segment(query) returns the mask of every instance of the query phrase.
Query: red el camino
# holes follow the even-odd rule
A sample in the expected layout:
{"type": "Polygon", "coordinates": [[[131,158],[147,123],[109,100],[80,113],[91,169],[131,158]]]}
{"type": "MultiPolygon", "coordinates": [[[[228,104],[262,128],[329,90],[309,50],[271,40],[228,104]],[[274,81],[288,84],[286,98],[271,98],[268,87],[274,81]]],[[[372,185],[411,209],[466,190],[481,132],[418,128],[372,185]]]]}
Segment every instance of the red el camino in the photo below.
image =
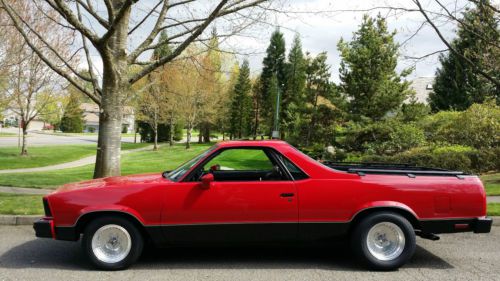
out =
{"type": "Polygon", "coordinates": [[[128,267],[138,259],[145,243],[150,242],[159,247],[201,243],[215,245],[222,243],[331,241],[340,237],[350,238],[354,252],[364,263],[374,269],[389,270],[398,268],[410,259],[416,247],[416,235],[426,239],[439,240],[436,234],[462,232],[489,233],[492,220],[486,217],[486,194],[478,177],[460,172],[403,165],[339,163],[318,163],[284,141],[231,141],[218,144],[172,171],[163,173],[104,178],[66,185],[44,198],[45,217],[34,224],[37,237],[76,241],[82,237],[82,245],[91,262],[101,269],[120,269],[128,267]]]}

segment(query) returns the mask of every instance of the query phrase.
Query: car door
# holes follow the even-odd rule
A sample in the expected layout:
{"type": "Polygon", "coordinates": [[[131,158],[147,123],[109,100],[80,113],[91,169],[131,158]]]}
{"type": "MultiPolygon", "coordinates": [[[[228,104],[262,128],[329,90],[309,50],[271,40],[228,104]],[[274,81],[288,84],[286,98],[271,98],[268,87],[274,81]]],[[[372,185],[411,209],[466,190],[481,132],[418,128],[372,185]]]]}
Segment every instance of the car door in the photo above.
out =
{"type": "Polygon", "coordinates": [[[163,232],[168,242],[174,243],[185,242],[243,242],[282,241],[296,239],[298,226],[298,214],[296,192],[294,183],[270,151],[262,148],[230,148],[216,151],[202,163],[196,167],[199,175],[211,173],[214,179],[209,188],[203,189],[198,176],[167,189],[162,217],[163,227],[163,232]]]}

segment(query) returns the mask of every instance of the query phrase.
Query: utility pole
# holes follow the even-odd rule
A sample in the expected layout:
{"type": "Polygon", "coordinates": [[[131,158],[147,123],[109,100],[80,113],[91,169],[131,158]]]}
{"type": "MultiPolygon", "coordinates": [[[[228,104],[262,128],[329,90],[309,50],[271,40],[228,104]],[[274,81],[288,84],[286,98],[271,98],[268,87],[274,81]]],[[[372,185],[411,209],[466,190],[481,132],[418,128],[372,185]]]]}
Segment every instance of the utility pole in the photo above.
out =
{"type": "Polygon", "coordinates": [[[274,129],[272,133],[272,138],[274,139],[278,139],[280,138],[279,127],[279,120],[280,100],[280,85],[278,77],[278,72],[276,68],[276,86],[277,90],[276,103],[275,112],[274,125],[274,129]]]}

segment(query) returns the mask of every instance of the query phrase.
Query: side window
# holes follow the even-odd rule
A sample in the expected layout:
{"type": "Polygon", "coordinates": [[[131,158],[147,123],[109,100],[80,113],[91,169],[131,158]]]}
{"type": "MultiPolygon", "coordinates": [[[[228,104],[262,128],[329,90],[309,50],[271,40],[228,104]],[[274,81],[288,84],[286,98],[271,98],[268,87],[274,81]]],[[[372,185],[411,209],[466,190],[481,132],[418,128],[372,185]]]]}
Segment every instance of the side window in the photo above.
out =
{"type": "Polygon", "coordinates": [[[226,149],[212,159],[203,166],[202,173],[213,173],[215,181],[275,181],[287,179],[284,173],[274,161],[275,160],[270,159],[263,149],[241,148],[236,148],[232,149],[226,149]]]}
{"type": "Polygon", "coordinates": [[[299,168],[293,163],[289,160],[281,155],[279,155],[280,158],[295,180],[299,180],[308,178],[308,176],[299,168]]]}
{"type": "Polygon", "coordinates": [[[214,170],[227,171],[266,171],[272,170],[274,165],[264,151],[260,149],[228,149],[223,151],[218,155],[214,158],[209,161],[204,167],[204,171],[214,170]]]}

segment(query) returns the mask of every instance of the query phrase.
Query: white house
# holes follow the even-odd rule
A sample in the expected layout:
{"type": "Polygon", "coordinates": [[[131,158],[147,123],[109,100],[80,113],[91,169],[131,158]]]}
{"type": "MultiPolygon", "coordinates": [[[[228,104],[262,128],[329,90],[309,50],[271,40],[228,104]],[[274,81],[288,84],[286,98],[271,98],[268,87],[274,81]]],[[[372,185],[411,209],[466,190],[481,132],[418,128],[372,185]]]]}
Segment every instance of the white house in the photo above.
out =
{"type": "MultiPolygon", "coordinates": [[[[79,107],[83,110],[84,120],[84,132],[98,132],[99,128],[99,106],[95,104],[91,103],[82,103],[79,107]]],[[[122,127],[126,129],[127,133],[133,133],[135,129],[135,116],[133,107],[125,106],[123,109],[124,113],[123,114],[122,127]]]]}

